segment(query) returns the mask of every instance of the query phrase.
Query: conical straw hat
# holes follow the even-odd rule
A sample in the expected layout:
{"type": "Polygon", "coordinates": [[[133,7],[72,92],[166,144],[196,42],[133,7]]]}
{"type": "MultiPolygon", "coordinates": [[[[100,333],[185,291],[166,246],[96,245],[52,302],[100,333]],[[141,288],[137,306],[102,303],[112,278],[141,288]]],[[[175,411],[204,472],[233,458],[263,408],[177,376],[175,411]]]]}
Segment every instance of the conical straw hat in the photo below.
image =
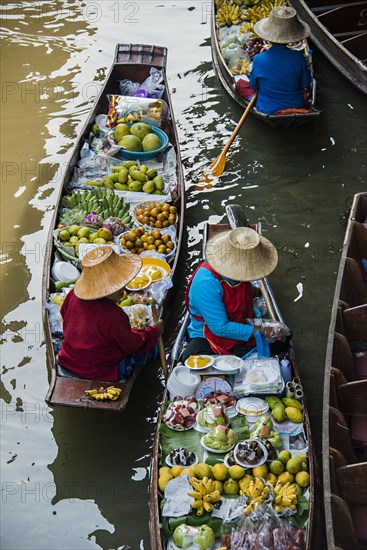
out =
{"type": "Polygon", "coordinates": [[[84,300],[91,300],[106,297],[120,290],[137,275],[141,268],[142,262],[141,258],[135,254],[116,254],[111,246],[101,246],[91,250],[83,257],[82,262],[83,271],[75,285],[74,292],[77,297],[84,300]]]}
{"type": "Polygon", "coordinates": [[[278,260],[277,250],[271,242],[251,228],[241,227],[232,230],[219,233],[212,237],[207,243],[205,250],[205,256],[207,261],[212,268],[222,276],[238,281],[252,281],[264,278],[270,274],[276,267],[278,260]]]}
{"type": "Polygon", "coordinates": [[[298,18],[295,10],[288,6],[280,6],[273,8],[268,17],[257,22],[254,26],[254,32],[260,37],[271,42],[281,44],[286,44],[292,42],[298,42],[307,37],[310,33],[310,28],[308,24],[301,21],[298,18]]]}

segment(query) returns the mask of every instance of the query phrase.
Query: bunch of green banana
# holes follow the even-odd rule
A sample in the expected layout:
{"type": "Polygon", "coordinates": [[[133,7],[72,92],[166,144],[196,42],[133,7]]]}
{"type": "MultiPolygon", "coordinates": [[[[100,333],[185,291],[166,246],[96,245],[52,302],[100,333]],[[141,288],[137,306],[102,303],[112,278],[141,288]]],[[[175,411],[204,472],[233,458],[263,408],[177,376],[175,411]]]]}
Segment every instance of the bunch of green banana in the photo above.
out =
{"type": "Polygon", "coordinates": [[[288,482],[284,484],[278,481],[274,488],[275,500],[274,498],[273,507],[277,513],[282,513],[286,508],[290,508],[292,510],[296,510],[297,505],[298,501],[297,496],[298,496],[296,484],[288,482]]]}
{"type": "MultiPolygon", "coordinates": [[[[85,216],[93,212],[95,212],[103,218],[104,220],[110,217],[115,217],[121,219],[125,225],[130,226],[133,224],[129,212],[129,205],[125,203],[123,198],[118,196],[113,190],[104,188],[97,188],[99,187],[83,192],[75,192],[67,196],[65,200],[68,207],[85,213],[85,216]]],[[[63,219],[61,218],[61,223],[63,223],[63,219]]]]}
{"type": "Polygon", "coordinates": [[[213,504],[219,501],[221,497],[219,489],[215,489],[215,485],[214,480],[205,476],[200,480],[194,477],[190,477],[189,481],[194,490],[187,494],[195,499],[193,503],[191,504],[191,508],[196,510],[196,514],[199,516],[203,515],[205,511],[210,513],[215,508],[213,504]]]}
{"type": "Polygon", "coordinates": [[[98,389],[85,390],[85,394],[89,397],[96,400],[110,400],[114,401],[118,399],[121,393],[122,389],[118,387],[110,386],[106,388],[101,387],[98,389]]]}
{"type": "Polygon", "coordinates": [[[216,17],[217,24],[221,27],[225,26],[238,25],[243,17],[242,11],[239,6],[234,4],[230,1],[229,3],[225,3],[219,8],[217,12],[216,17]]]}
{"type": "Polygon", "coordinates": [[[247,515],[255,511],[255,508],[257,504],[261,505],[269,499],[271,494],[269,485],[265,484],[260,478],[256,477],[255,480],[251,480],[247,486],[242,493],[248,498],[249,503],[244,509],[244,513],[247,515]]]}

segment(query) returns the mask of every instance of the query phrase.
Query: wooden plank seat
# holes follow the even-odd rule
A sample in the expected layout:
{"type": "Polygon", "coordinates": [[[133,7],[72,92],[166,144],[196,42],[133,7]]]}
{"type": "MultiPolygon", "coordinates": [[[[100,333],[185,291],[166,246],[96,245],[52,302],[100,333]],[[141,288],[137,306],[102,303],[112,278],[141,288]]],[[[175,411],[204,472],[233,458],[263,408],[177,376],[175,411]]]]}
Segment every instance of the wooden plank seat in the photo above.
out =
{"type": "Polygon", "coordinates": [[[335,544],[344,550],[360,550],[360,546],[354,525],[351,510],[347,503],[338,495],[332,494],[331,499],[332,517],[334,536],[335,544]]]}
{"type": "Polygon", "coordinates": [[[353,352],[350,344],[345,335],[335,332],[334,337],[332,355],[332,366],[340,370],[348,381],[350,381],[367,378],[367,353],[363,351],[357,351],[353,352]]]}
{"type": "Polygon", "coordinates": [[[349,342],[358,341],[366,341],[366,352],[367,350],[367,303],[358,306],[347,308],[343,310],[343,317],[344,333],[347,338],[349,342]]]}
{"type": "Polygon", "coordinates": [[[338,450],[345,458],[348,464],[358,463],[358,460],[355,451],[352,445],[350,430],[342,413],[337,409],[333,407],[329,407],[329,418],[330,434],[329,443],[330,447],[338,450]]]}
{"type": "Polygon", "coordinates": [[[347,256],[345,263],[343,276],[340,294],[340,298],[344,301],[348,303],[353,307],[358,305],[367,303],[367,283],[364,281],[362,271],[361,264],[355,259],[347,256]]]}

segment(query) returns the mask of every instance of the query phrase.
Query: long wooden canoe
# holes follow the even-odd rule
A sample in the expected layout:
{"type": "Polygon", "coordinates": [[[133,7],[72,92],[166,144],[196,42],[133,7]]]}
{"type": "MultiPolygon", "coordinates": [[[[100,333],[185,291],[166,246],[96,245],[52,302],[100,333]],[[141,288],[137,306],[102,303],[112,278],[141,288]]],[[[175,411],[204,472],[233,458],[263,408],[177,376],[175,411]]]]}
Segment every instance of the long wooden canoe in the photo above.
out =
{"type": "MultiPolygon", "coordinates": [[[[212,0],[211,21],[211,48],[213,64],[217,75],[222,85],[231,98],[244,109],[248,106],[249,101],[238,94],[236,90],[236,78],[229,68],[223,56],[219,43],[218,35],[219,29],[216,20],[216,8],[215,1],[212,0]]],[[[315,107],[316,99],[316,80],[313,78],[310,101],[308,112],[273,115],[264,114],[253,108],[251,113],[271,127],[278,128],[288,128],[297,127],[316,118],[320,115],[320,111],[315,107]]],[[[312,57],[309,53],[308,57],[310,69],[313,75],[312,57]]]]}
{"type": "MultiPolygon", "coordinates": [[[[184,233],[184,179],[177,132],[166,74],[167,48],[158,46],[138,44],[117,44],[114,61],[96,101],[73,149],[70,160],[64,175],[47,244],[43,281],[44,294],[43,298],[45,306],[51,292],[55,292],[55,284],[50,274],[55,250],[53,231],[57,227],[63,198],[71,193],[69,183],[79,160],[81,148],[90,137],[92,128],[98,114],[107,114],[109,107],[108,94],[120,94],[119,81],[126,79],[141,83],[148,77],[153,66],[163,72],[164,94],[162,98],[168,106],[168,119],[164,128],[169,137],[169,141],[173,148],[176,163],[174,168],[175,186],[172,201],[177,210],[178,216],[175,253],[170,265],[171,269],[170,276],[175,281],[181,246],[184,233]]],[[[51,405],[104,409],[119,411],[123,410],[127,403],[132,386],[139,372],[138,368],[125,384],[115,384],[123,389],[119,399],[115,401],[96,401],[85,396],[85,390],[107,386],[103,381],[92,380],[63,376],[57,364],[53,344],[53,336],[51,332],[48,312],[45,307],[44,325],[47,344],[47,357],[50,369],[50,381],[46,402],[51,405]]],[[[160,315],[164,316],[167,307],[172,297],[172,287],[166,291],[159,308],[160,315]]],[[[143,202],[152,196],[142,192],[141,201],[143,202]]],[[[130,201],[125,195],[125,202],[130,201]]],[[[150,161],[145,161],[148,166],[150,161]]]]}
{"type": "Polygon", "coordinates": [[[323,405],[323,471],[324,503],[327,545],[329,550],[340,548],[347,550],[366,548],[365,531],[367,504],[367,439],[366,434],[367,410],[367,267],[365,263],[367,256],[367,192],[355,194],[349,217],[341,254],[341,259],[336,284],[329,328],[325,367],[323,405]]]}
{"type": "Polygon", "coordinates": [[[311,39],[325,56],[340,72],[346,78],[363,93],[367,94],[367,1],[339,2],[332,0],[321,1],[316,0],[289,0],[290,5],[296,9],[301,19],[308,23],[311,29],[311,39]]]}
{"type": "MultiPolygon", "coordinates": [[[[154,442],[151,467],[150,488],[150,514],[151,550],[164,550],[168,542],[167,531],[168,527],[167,518],[162,518],[162,500],[164,496],[159,486],[160,468],[166,466],[167,448],[164,448],[163,441],[167,441],[167,436],[175,447],[187,447],[185,436],[188,432],[171,432],[178,436],[182,433],[182,442],[175,440],[168,434],[163,421],[163,413],[169,403],[170,394],[166,387],[163,397],[161,411],[154,442]]],[[[315,458],[309,419],[306,402],[304,401],[304,407],[303,430],[307,441],[310,481],[308,502],[309,506],[307,519],[303,532],[305,544],[301,547],[309,550],[322,547],[319,543],[321,534],[318,525],[318,517],[315,511],[315,496],[318,490],[318,483],[315,468],[315,458]]],[[[226,209],[230,223],[206,224],[204,231],[204,242],[216,233],[228,230],[236,226],[247,225],[242,209],[239,205],[228,205],[226,209]]],[[[266,317],[274,321],[283,322],[282,316],[267,278],[258,282],[268,313],[266,317]]],[[[187,337],[187,329],[189,318],[188,313],[184,319],[171,353],[170,364],[170,374],[179,364],[179,359],[187,337]]],[[[291,344],[289,355],[292,377],[300,379],[300,375],[295,360],[293,345],[291,344]]],[[[195,452],[199,453],[200,444],[196,444],[195,452]]],[[[212,455],[210,459],[220,456],[223,462],[223,455],[212,455]]],[[[192,524],[186,520],[188,524],[197,525],[195,521],[195,513],[192,524]]],[[[206,459],[202,456],[199,456],[199,462],[206,459]]],[[[251,227],[261,230],[260,225],[251,227]]],[[[206,518],[210,520],[210,515],[206,513],[206,518]]],[[[231,548],[224,546],[222,540],[223,548],[231,548]]]]}

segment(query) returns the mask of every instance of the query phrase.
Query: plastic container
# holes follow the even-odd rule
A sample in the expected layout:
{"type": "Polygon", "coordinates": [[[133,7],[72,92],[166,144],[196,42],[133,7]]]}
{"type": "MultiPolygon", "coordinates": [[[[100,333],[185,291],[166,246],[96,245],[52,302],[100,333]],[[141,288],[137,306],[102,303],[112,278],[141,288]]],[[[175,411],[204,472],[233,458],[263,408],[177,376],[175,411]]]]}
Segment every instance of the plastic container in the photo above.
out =
{"type": "Polygon", "coordinates": [[[123,159],[138,160],[136,159],[143,160],[148,160],[153,158],[165,150],[169,143],[169,139],[167,135],[164,131],[157,127],[151,125],[152,132],[159,137],[162,145],[157,149],[153,151],[146,152],[130,151],[126,149],[122,148],[118,151],[118,156],[123,159]]]}
{"type": "Polygon", "coordinates": [[[280,371],[283,379],[285,383],[286,384],[292,380],[291,367],[290,363],[288,359],[285,358],[281,360],[280,365],[280,371]]]}
{"type": "Polygon", "coordinates": [[[55,263],[52,268],[51,271],[52,276],[55,281],[71,281],[78,278],[80,274],[79,270],[75,266],[68,262],[61,261],[55,263]]]}

